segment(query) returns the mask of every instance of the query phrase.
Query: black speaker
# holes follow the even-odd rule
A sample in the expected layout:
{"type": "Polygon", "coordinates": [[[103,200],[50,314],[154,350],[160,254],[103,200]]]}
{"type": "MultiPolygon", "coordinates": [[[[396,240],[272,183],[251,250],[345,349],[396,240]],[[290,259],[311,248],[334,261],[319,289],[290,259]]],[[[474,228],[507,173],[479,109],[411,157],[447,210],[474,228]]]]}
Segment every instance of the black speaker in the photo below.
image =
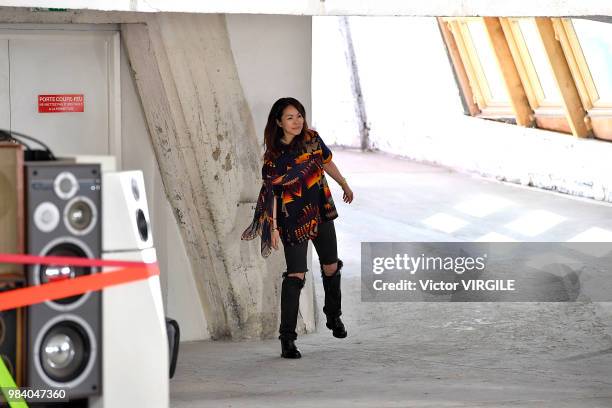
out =
{"type": "MultiPolygon", "coordinates": [[[[26,162],[25,168],[26,180],[27,252],[32,255],[86,258],[101,258],[101,178],[99,165],[55,161],[51,162],[26,162]]],[[[45,302],[28,307],[27,324],[28,329],[27,344],[28,353],[27,372],[27,383],[30,388],[65,389],[69,400],[97,395],[101,392],[101,292],[97,291],[45,302]]],[[[99,272],[98,268],[63,265],[34,265],[27,268],[28,285],[38,285],[49,282],[70,279],[99,272]]]]}

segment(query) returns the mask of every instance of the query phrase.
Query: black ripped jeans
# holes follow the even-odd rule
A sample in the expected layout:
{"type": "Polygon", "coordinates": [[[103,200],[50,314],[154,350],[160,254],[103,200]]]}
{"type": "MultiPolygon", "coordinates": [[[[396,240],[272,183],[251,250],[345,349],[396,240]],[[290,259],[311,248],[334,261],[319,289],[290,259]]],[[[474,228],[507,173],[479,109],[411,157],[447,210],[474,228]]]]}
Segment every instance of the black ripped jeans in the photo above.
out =
{"type": "MultiPolygon", "coordinates": [[[[308,240],[303,243],[291,246],[283,246],[285,258],[287,266],[287,270],[283,275],[283,280],[281,292],[281,322],[279,330],[279,339],[292,340],[297,339],[296,327],[299,309],[299,301],[301,289],[304,287],[306,281],[296,277],[288,277],[287,275],[293,273],[307,272],[307,258],[308,240]]],[[[335,229],[333,221],[328,221],[318,225],[318,236],[312,240],[319,257],[320,264],[325,265],[332,264],[338,261],[337,252],[337,245],[335,229]]],[[[340,307],[338,303],[334,310],[338,312],[340,307]]],[[[326,300],[328,297],[326,289],[326,300]]]]}
{"type": "MultiPolygon", "coordinates": [[[[317,252],[319,259],[321,265],[327,265],[332,264],[338,261],[336,233],[333,220],[322,223],[318,225],[318,234],[316,238],[312,239],[313,244],[317,252]]],[[[283,246],[287,269],[286,274],[304,272],[308,272],[307,263],[307,257],[308,241],[291,246],[283,246]]]]}

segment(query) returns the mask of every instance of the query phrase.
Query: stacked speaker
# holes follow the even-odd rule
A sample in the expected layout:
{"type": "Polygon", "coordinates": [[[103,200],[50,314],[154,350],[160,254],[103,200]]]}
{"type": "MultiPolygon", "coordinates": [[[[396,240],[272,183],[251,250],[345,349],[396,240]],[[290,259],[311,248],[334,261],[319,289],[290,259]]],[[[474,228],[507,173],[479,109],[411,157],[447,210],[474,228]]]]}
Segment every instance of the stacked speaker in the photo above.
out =
{"type": "MultiPolygon", "coordinates": [[[[86,258],[101,258],[101,181],[100,166],[93,164],[80,164],[58,161],[54,162],[28,162],[25,166],[25,175],[27,234],[27,252],[32,255],[86,258]]],[[[39,303],[28,308],[27,319],[28,336],[27,345],[27,386],[43,389],[63,388],[71,401],[101,393],[101,328],[102,324],[100,291],[39,303]]],[[[27,268],[28,286],[71,279],[100,272],[95,268],[59,264],[55,265],[34,265],[27,268]]]]}
{"type": "MultiPolygon", "coordinates": [[[[169,369],[168,342],[159,275],[147,279],[65,298],[38,303],[27,308],[0,312],[0,355],[19,386],[37,389],[64,389],[69,400],[94,408],[132,406],[165,407],[169,405],[169,369]]],[[[0,252],[31,255],[122,260],[152,263],[156,260],[143,176],[141,171],[101,173],[99,164],[79,164],[74,161],[23,162],[23,150],[15,144],[0,145],[0,252]]],[[[64,262],[50,265],[34,265],[24,268],[18,265],[0,265],[0,291],[66,280],[111,270],[69,265],[64,262]]]]}
{"type": "MultiPolygon", "coordinates": [[[[0,143],[0,253],[21,254],[25,252],[24,210],[23,177],[23,160],[24,154],[21,145],[10,143],[0,143]]],[[[0,357],[18,385],[24,386],[25,340],[25,309],[14,309],[0,312],[0,357]]],[[[0,264],[0,292],[25,286],[25,277],[21,265],[0,264]]]]}

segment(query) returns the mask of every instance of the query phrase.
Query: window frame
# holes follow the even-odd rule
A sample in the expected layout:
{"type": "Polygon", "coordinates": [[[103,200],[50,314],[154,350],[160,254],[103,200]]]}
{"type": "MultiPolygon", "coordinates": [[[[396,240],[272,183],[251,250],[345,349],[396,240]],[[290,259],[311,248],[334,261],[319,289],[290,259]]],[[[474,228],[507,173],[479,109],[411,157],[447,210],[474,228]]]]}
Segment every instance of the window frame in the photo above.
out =
{"type": "Polygon", "coordinates": [[[578,36],[573,26],[572,18],[553,18],[552,21],[567,59],[584,106],[590,116],[612,116],[612,101],[605,103],[601,103],[595,82],[592,77],[588,62],[582,50],[578,36]]]}
{"type": "MultiPolygon", "coordinates": [[[[544,90],[541,84],[539,76],[520,27],[519,20],[530,20],[535,26],[535,21],[533,17],[513,17],[509,18],[500,18],[503,27],[522,81],[531,106],[536,116],[564,116],[563,99],[556,102],[546,99],[544,90]]],[[[556,79],[553,74],[553,80],[556,86],[558,86],[556,79]]],[[[548,59],[545,55],[548,64],[548,59]]]]}
{"type": "MultiPolygon", "coordinates": [[[[453,52],[451,61],[456,72],[461,72],[460,80],[463,96],[471,99],[470,116],[504,121],[525,126],[535,127],[581,137],[593,137],[612,142],[612,101],[602,102],[572,22],[578,18],[526,17],[438,17],[446,47],[453,52]],[[488,44],[491,48],[509,98],[507,102],[497,101],[492,98],[488,81],[468,25],[472,21],[480,21],[485,27],[488,36],[488,44]],[[542,55],[538,54],[536,58],[543,56],[547,66],[543,83],[551,79],[561,95],[559,100],[547,99],[526,40],[532,38],[523,36],[520,20],[531,20],[530,24],[535,24],[537,36],[533,41],[540,41],[542,55]],[[513,67],[505,66],[512,60],[513,67]]],[[[581,18],[581,20],[599,20],[588,18],[581,18]]]]}
{"type": "MultiPolygon", "coordinates": [[[[480,110],[476,117],[495,118],[507,118],[516,119],[509,96],[507,101],[502,101],[494,99],[490,90],[490,86],[478,55],[478,51],[472,40],[468,25],[469,22],[476,21],[484,25],[484,20],[480,17],[446,17],[441,20],[448,24],[449,29],[453,35],[470,84],[474,95],[474,101],[480,110]]],[[[490,40],[487,35],[487,41],[491,52],[494,53],[490,40]]],[[[501,76],[501,69],[497,66],[498,71],[501,76]]],[[[504,88],[507,86],[502,78],[504,88]]]]}

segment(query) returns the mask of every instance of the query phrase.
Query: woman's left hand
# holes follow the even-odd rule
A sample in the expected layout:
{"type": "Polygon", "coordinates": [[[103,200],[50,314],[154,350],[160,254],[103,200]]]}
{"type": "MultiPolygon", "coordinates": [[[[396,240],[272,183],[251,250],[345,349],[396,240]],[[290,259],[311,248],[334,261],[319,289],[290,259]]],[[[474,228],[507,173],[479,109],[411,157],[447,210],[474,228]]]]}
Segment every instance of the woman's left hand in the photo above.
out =
{"type": "Polygon", "coordinates": [[[280,236],[279,231],[277,228],[273,228],[271,232],[271,245],[273,249],[278,250],[279,248],[280,236]]]}
{"type": "Polygon", "coordinates": [[[343,201],[350,204],[353,200],[353,193],[349,186],[347,182],[346,182],[341,185],[341,186],[344,192],[343,197],[343,201]]]}

